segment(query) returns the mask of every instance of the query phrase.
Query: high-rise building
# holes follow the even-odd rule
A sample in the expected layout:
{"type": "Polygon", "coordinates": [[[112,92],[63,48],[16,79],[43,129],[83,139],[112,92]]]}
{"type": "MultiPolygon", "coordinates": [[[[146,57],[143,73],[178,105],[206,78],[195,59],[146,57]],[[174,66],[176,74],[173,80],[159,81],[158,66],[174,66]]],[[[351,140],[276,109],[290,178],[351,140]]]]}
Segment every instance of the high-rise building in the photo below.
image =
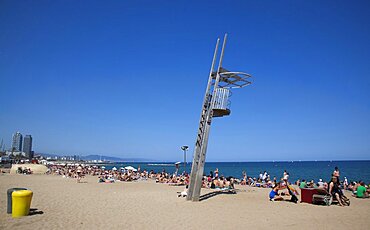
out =
{"type": "Polygon", "coordinates": [[[26,157],[30,159],[33,157],[32,150],[32,137],[31,135],[27,135],[24,137],[23,148],[23,152],[24,152],[26,157]]]}
{"type": "Polygon", "coordinates": [[[12,143],[12,150],[17,151],[22,151],[22,134],[20,132],[16,132],[13,136],[12,143]]]}

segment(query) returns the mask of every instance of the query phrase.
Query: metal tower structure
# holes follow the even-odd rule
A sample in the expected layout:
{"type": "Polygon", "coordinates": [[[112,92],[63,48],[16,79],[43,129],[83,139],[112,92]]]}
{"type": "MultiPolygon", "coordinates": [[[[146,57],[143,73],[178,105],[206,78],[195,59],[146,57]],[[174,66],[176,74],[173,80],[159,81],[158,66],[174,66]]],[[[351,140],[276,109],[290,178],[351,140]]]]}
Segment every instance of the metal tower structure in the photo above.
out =
{"type": "Polygon", "coordinates": [[[225,34],[218,65],[217,70],[214,70],[219,48],[220,39],[218,37],[214,53],[206,90],[203,102],[202,107],[198,131],[195,146],[191,172],[190,177],[190,182],[187,196],[187,200],[199,201],[203,175],[210,128],[213,117],[221,117],[230,115],[230,108],[229,110],[230,103],[229,98],[231,95],[230,89],[235,88],[241,88],[250,85],[252,81],[249,81],[250,75],[246,73],[229,71],[222,67],[223,56],[227,38],[227,34],[225,34]]]}

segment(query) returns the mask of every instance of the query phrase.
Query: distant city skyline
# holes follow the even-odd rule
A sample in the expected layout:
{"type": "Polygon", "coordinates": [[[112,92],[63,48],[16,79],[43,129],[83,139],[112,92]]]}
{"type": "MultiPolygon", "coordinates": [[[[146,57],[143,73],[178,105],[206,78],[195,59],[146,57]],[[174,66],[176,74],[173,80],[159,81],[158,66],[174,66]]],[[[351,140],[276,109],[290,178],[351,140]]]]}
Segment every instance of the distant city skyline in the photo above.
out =
{"type": "Polygon", "coordinates": [[[34,151],[32,149],[32,142],[33,140],[31,135],[25,135],[23,139],[23,135],[19,130],[12,135],[12,139],[11,144],[9,149],[5,148],[2,138],[1,148],[0,151],[5,150],[3,151],[9,152],[6,154],[21,154],[25,157],[29,159],[32,159],[34,155],[34,151]]]}
{"type": "Polygon", "coordinates": [[[0,78],[1,87],[0,135],[9,150],[14,132],[33,135],[33,151],[63,155],[76,154],[82,155],[97,154],[126,158],[142,158],[163,161],[183,161],[181,146],[188,145],[187,160],[192,161],[203,97],[211,64],[216,39],[228,32],[223,67],[252,74],[252,85],[245,89],[232,91],[230,117],[213,119],[205,161],[368,160],[370,155],[370,28],[369,1],[340,2],[322,1],[237,1],[227,4],[223,1],[149,1],[145,2],[127,1],[102,2],[93,0],[88,3],[80,1],[17,1],[3,0],[0,9],[0,78]]]}

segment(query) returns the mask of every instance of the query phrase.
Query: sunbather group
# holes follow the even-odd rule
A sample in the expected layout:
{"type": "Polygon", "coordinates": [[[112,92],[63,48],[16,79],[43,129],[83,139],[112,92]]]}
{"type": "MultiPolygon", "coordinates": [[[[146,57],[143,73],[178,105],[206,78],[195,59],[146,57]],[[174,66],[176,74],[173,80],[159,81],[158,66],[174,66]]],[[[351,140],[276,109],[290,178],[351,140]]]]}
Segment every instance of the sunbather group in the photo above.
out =
{"type": "Polygon", "coordinates": [[[235,179],[231,177],[226,177],[220,176],[222,177],[217,177],[211,178],[210,175],[208,176],[203,178],[203,188],[220,189],[225,188],[230,189],[234,189],[234,187],[235,179]]]}
{"type": "Polygon", "coordinates": [[[79,164],[75,165],[72,164],[68,165],[51,165],[48,170],[48,174],[60,175],[66,178],[73,178],[77,179],[78,184],[85,175],[97,176],[99,177],[98,182],[102,182],[111,183],[117,181],[133,181],[141,179],[146,179],[149,177],[149,173],[146,171],[140,171],[126,170],[124,169],[120,170],[114,169],[106,170],[105,167],[93,166],[79,164]]]}
{"type": "MultiPolygon", "coordinates": [[[[369,196],[370,190],[363,181],[358,182],[360,183],[352,182],[349,185],[346,176],[341,185],[340,180],[340,173],[338,167],[336,167],[332,174],[331,180],[329,182],[325,182],[321,179],[316,183],[312,180],[308,182],[305,180],[299,180],[295,183],[300,189],[311,188],[317,189],[317,191],[325,196],[329,196],[333,200],[337,202],[341,206],[350,206],[350,200],[344,195],[343,189],[349,190],[353,192],[353,196],[359,198],[368,198],[369,196]]],[[[286,180],[283,179],[285,185],[281,183],[274,184],[274,185],[269,195],[269,199],[274,201],[281,200],[285,199],[284,193],[279,194],[279,190],[282,190],[287,188],[291,188],[286,180]]],[[[289,194],[291,194],[291,190],[289,190],[289,194]]]]}
{"type": "MultiPolygon", "coordinates": [[[[99,176],[98,182],[111,183],[117,181],[132,181],[152,179],[159,183],[165,183],[171,185],[185,186],[189,184],[189,174],[183,173],[179,175],[165,172],[165,170],[157,173],[152,170],[149,172],[145,170],[127,170],[123,169],[119,170],[112,169],[107,171],[104,167],[73,164],[71,165],[53,165],[49,166],[48,174],[56,174],[68,178],[76,178],[78,183],[86,175],[99,176]]],[[[269,194],[269,199],[274,201],[283,200],[287,200],[296,202],[298,193],[296,189],[289,183],[289,173],[285,170],[281,179],[277,180],[275,176],[272,180],[266,170],[256,178],[249,177],[243,171],[243,178],[239,180],[232,177],[228,177],[220,176],[218,169],[210,172],[209,175],[203,177],[202,184],[202,188],[217,189],[234,189],[234,184],[247,185],[256,187],[273,188],[269,194]]],[[[295,183],[301,188],[316,188],[325,191],[338,201],[338,204],[343,206],[349,204],[349,200],[343,193],[342,188],[353,192],[353,196],[359,198],[369,198],[370,190],[363,181],[348,183],[346,177],[341,185],[339,178],[339,169],[336,167],[329,182],[325,182],[321,179],[316,183],[312,180],[308,182],[304,180],[299,180],[295,183]]]]}
{"type": "MultiPolygon", "coordinates": [[[[253,187],[272,188],[277,184],[277,177],[271,178],[268,172],[264,170],[263,174],[261,171],[258,177],[253,177],[247,176],[246,172],[243,172],[243,177],[240,182],[241,185],[248,185],[253,187]]],[[[285,171],[286,175],[283,175],[287,178],[289,178],[289,173],[286,172],[286,169],[285,171]]],[[[281,178],[282,180],[285,178],[281,178]]]]}
{"type": "Polygon", "coordinates": [[[162,173],[151,174],[150,177],[155,179],[157,183],[164,183],[168,184],[172,186],[180,186],[185,185],[189,183],[189,175],[185,173],[178,175],[175,173],[173,174],[167,173],[163,171],[162,173]]]}

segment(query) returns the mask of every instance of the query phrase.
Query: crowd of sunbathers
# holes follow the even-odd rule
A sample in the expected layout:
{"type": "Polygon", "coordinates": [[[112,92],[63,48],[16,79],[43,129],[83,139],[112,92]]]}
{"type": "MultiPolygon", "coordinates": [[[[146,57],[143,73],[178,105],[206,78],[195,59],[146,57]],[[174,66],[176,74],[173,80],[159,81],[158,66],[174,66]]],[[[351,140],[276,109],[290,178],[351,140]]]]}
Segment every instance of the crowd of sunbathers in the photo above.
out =
{"type": "Polygon", "coordinates": [[[260,173],[258,177],[248,177],[246,173],[247,172],[243,172],[243,177],[240,182],[241,185],[248,185],[254,187],[271,188],[275,187],[276,184],[280,183],[280,181],[288,181],[289,177],[289,173],[285,170],[282,178],[277,179],[277,177],[273,177],[272,179],[267,171],[261,172],[260,173]]]}
{"type": "MultiPolygon", "coordinates": [[[[120,170],[114,169],[107,170],[103,167],[77,164],[66,164],[64,165],[50,165],[47,173],[59,175],[68,178],[76,178],[78,183],[86,175],[98,176],[98,182],[103,183],[112,183],[116,181],[134,181],[152,179],[157,183],[162,183],[177,186],[189,185],[189,174],[185,173],[180,174],[176,173],[168,173],[163,168],[162,172],[157,172],[137,169],[134,170],[121,168],[120,170]]],[[[287,197],[293,201],[297,200],[291,197],[298,195],[298,191],[289,183],[289,173],[285,170],[282,177],[278,181],[275,176],[272,180],[267,172],[260,172],[258,178],[248,177],[244,171],[243,176],[240,180],[232,177],[219,176],[219,171],[216,167],[216,169],[203,177],[202,182],[202,188],[219,189],[234,189],[234,184],[247,185],[254,187],[273,188],[269,196],[270,200],[281,200],[287,197]],[[286,188],[287,192],[279,193],[279,190],[285,190],[286,188]]],[[[339,169],[336,167],[329,182],[324,182],[321,178],[317,182],[313,181],[299,180],[294,183],[300,188],[315,188],[324,190],[337,199],[340,205],[346,205],[348,199],[344,194],[342,189],[348,190],[353,192],[353,196],[360,198],[365,198],[369,197],[370,189],[363,181],[349,183],[345,176],[343,181],[339,181],[339,169]]]]}
{"type": "Polygon", "coordinates": [[[83,178],[85,175],[97,176],[99,183],[105,182],[106,183],[113,183],[117,181],[136,181],[141,180],[154,179],[158,183],[167,183],[173,185],[184,185],[188,183],[189,178],[187,174],[177,175],[167,173],[163,170],[161,173],[157,173],[152,170],[151,171],[136,169],[126,169],[122,168],[118,170],[114,168],[109,170],[102,166],[93,166],[78,164],[65,164],[63,165],[50,165],[48,171],[49,174],[60,175],[66,178],[76,178],[79,183],[79,178],[83,178]]]}
{"type": "MultiPolygon", "coordinates": [[[[188,185],[190,180],[190,174],[183,172],[181,175],[176,172],[172,174],[167,172],[164,169],[163,171],[159,173],[155,173],[153,172],[149,174],[148,178],[154,179],[158,183],[163,183],[171,185],[176,186],[188,185]]],[[[236,180],[232,177],[229,177],[219,176],[218,169],[217,169],[213,172],[212,170],[208,175],[204,175],[202,179],[202,188],[234,188],[234,184],[236,180]]]]}
{"type": "MultiPolygon", "coordinates": [[[[352,192],[352,196],[359,198],[369,198],[370,188],[362,181],[358,182],[354,182],[348,183],[346,176],[342,182],[340,180],[340,173],[338,167],[335,167],[330,182],[325,182],[321,179],[316,183],[312,180],[308,182],[305,180],[299,180],[295,183],[300,189],[311,188],[317,189],[318,191],[325,192],[323,193],[330,196],[337,201],[340,206],[350,206],[349,198],[345,196],[343,190],[348,190],[352,192]]],[[[283,182],[276,183],[274,180],[272,190],[269,195],[270,200],[274,201],[277,200],[284,200],[284,194],[279,194],[279,190],[288,189],[290,195],[295,194],[295,195],[299,194],[291,191],[294,189],[290,185],[288,181],[289,175],[285,170],[284,175],[281,181],[283,182]]]]}
{"type": "Polygon", "coordinates": [[[82,164],[66,164],[64,165],[50,165],[48,171],[49,175],[50,174],[60,175],[67,178],[77,178],[77,182],[86,175],[98,176],[98,182],[112,183],[116,181],[128,181],[145,180],[150,177],[152,177],[153,171],[149,172],[145,170],[141,171],[140,170],[135,170],[119,169],[121,170],[113,169],[108,170],[104,167],[84,165],[82,164]]]}
{"type": "MultiPolygon", "coordinates": [[[[113,183],[117,181],[134,181],[152,179],[157,183],[162,183],[175,186],[189,185],[189,174],[185,173],[179,174],[177,172],[173,173],[167,173],[164,169],[160,172],[149,171],[145,170],[141,171],[140,168],[133,170],[128,170],[123,168],[119,170],[113,169],[108,170],[104,167],[83,165],[79,164],[66,164],[62,165],[49,165],[48,174],[60,175],[66,178],[76,178],[78,183],[86,175],[98,176],[98,183],[113,183]]],[[[231,177],[227,177],[219,176],[218,169],[213,172],[211,171],[209,175],[203,177],[202,182],[202,188],[234,188],[234,184],[238,181],[231,177]]]]}

